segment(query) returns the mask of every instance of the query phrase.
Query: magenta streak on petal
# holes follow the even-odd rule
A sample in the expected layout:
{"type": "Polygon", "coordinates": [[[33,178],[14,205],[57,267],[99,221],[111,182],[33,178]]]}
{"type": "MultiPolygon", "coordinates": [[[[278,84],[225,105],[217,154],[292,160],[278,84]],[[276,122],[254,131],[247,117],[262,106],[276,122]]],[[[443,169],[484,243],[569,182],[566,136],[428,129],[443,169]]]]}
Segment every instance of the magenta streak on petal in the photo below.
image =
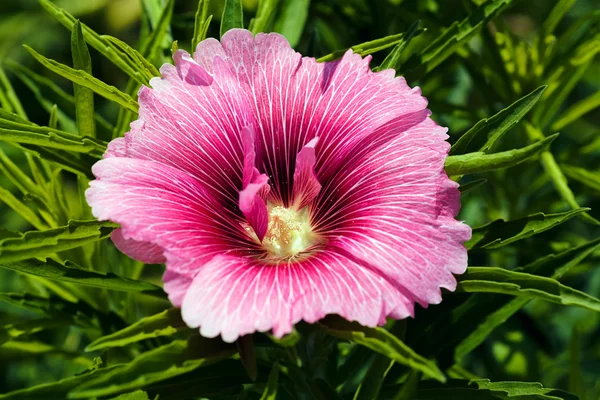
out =
{"type": "Polygon", "coordinates": [[[186,52],[182,50],[178,50],[172,55],[175,62],[178,73],[181,79],[188,83],[195,85],[209,85],[213,80],[210,74],[203,68],[186,52]]]}
{"type": "Polygon", "coordinates": [[[255,160],[256,156],[255,147],[255,132],[252,127],[247,126],[242,129],[242,137],[244,152],[243,181],[243,189],[239,195],[239,206],[248,222],[254,230],[260,241],[262,241],[266,233],[268,226],[268,212],[264,198],[268,192],[268,178],[265,174],[261,174],[255,166],[255,160]]]}
{"type": "Polygon", "coordinates": [[[292,199],[299,210],[310,204],[318,195],[322,186],[319,182],[315,174],[314,167],[316,160],[315,148],[318,141],[318,137],[314,137],[309,143],[304,146],[297,156],[294,174],[294,178],[292,199]]]}

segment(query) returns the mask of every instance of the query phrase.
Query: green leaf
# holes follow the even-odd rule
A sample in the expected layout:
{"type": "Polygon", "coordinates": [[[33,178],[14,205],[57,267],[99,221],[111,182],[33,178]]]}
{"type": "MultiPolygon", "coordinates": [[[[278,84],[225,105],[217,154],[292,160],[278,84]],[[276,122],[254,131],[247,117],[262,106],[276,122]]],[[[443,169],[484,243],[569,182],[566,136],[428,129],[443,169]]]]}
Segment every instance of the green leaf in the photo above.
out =
{"type": "Polygon", "coordinates": [[[46,262],[35,259],[29,259],[24,261],[14,262],[0,262],[0,267],[17,272],[29,275],[37,276],[52,280],[63,282],[69,282],[85,286],[125,292],[146,294],[156,296],[160,298],[165,297],[161,288],[152,284],[145,282],[121,277],[112,273],[102,273],[84,269],[68,261],[64,263],[49,258],[46,262]]]}
{"type": "Polygon", "coordinates": [[[0,171],[4,177],[8,178],[23,194],[30,193],[40,194],[40,189],[29,177],[25,172],[24,172],[8,157],[6,155],[2,149],[0,149],[0,171]]]}
{"type": "Polygon", "coordinates": [[[149,385],[181,375],[212,364],[218,361],[231,356],[235,352],[230,346],[226,346],[220,339],[206,339],[196,335],[186,341],[182,340],[177,340],[142,354],[129,363],[113,370],[109,373],[80,385],[69,393],[68,399],[86,399],[92,397],[100,397],[114,395],[143,388],[149,385]]]}
{"type": "Polygon", "coordinates": [[[477,151],[488,153],[494,143],[519,122],[536,103],[539,99],[547,86],[543,86],[518,100],[492,117],[484,119],[476,123],[473,127],[460,137],[457,141],[451,148],[450,155],[461,154],[477,151]]]}
{"type": "Polygon", "coordinates": [[[578,214],[590,209],[582,208],[561,213],[551,214],[536,213],[523,218],[507,221],[500,219],[479,227],[473,229],[471,239],[465,244],[468,249],[484,248],[495,249],[532,236],[550,229],[567,221],[578,214]]]}
{"type": "Polygon", "coordinates": [[[282,0],[279,13],[275,21],[273,30],[283,35],[288,41],[292,47],[296,46],[301,38],[308,15],[310,0],[282,0]]]}
{"type": "Polygon", "coordinates": [[[113,398],[110,400],[151,400],[146,392],[141,390],[140,390],[135,391],[130,393],[126,393],[113,398]]]}
{"type": "Polygon", "coordinates": [[[248,375],[252,381],[255,381],[257,377],[257,366],[256,355],[253,338],[251,334],[239,337],[236,343],[240,357],[240,359],[248,375]]]}
{"type": "Polygon", "coordinates": [[[280,0],[258,0],[258,8],[255,16],[250,22],[248,29],[255,35],[261,32],[267,32],[269,27],[272,23],[274,19],[277,9],[280,0]]]}
{"type": "MultiPolygon", "coordinates": [[[[462,339],[455,349],[454,359],[459,360],[481,344],[495,328],[502,324],[515,313],[529,302],[529,298],[518,297],[510,301],[503,299],[497,299],[488,303],[480,301],[484,299],[474,297],[472,303],[474,307],[479,309],[484,317],[476,326],[471,327],[473,320],[473,313],[465,313],[464,318],[454,322],[460,324],[466,321],[468,328],[463,332],[468,332],[467,336],[462,339]]],[[[600,247],[600,238],[583,245],[563,252],[557,255],[550,255],[542,258],[533,263],[515,270],[532,274],[559,279],[567,272],[579,264],[587,257],[600,247]]]]}
{"type": "Polygon", "coordinates": [[[82,86],[90,89],[96,93],[136,113],[139,106],[137,102],[127,94],[123,93],[113,86],[108,85],[96,78],[81,70],[76,70],[59,63],[53,60],[47,59],[28,46],[24,46],[34,58],[47,68],[69,80],[82,86]]]}
{"type": "Polygon", "coordinates": [[[544,38],[548,35],[552,34],[558,24],[562,19],[567,12],[572,8],[576,1],[577,0],[558,0],[549,15],[544,21],[542,26],[540,35],[544,38]]]}
{"type": "Polygon", "coordinates": [[[48,125],[48,127],[54,129],[58,129],[58,108],[56,104],[51,108],[48,125]]]}
{"type": "Polygon", "coordinates": [[[85,350],[89,352],[114,347],[121,347],[147,339],[165,336],[170,336],[188,328],[181,318],[181,310],[177,308],[172,308],[155,315],[143,318],[137,322],[121,330],[106,336],[99,338],[87,346],[85,350]]]}
{"type": "MultiPolygon", "coordinates": [[[[567,202],[572,209],[578,209],[580,207],[573,193],[569,187],[567,179],[558,165],[553,155],[550,151],[543,151],[541,154],[541,162],[546,172],[550,177],[556,189],[564,200],[567,202]]],[[[526,130],[531,139],[538,140],[544,137],[544,136],[539,129],[529,124],[525,124],[526,130]]],[[[586,213],[580,215],[583,220],[594,225],[600,225],[600,222],[586,213]]]]}
{"type": "Polygon", "coordinates": [[[420,374],[418,371],[412,370],[409,374],[407,378],[403,383],[402,386],[393,399],[396,400],[414,400],[415,396],[420,379],[420,374]]]}
{"type": "Polygon", "coordinates": [[[71,151],[78,153],[88,153],[94,156],[101,157],[106,148],[104,143],[91,138],[84,138],[70,134],[69,133],[47,127],[41,127],[31,123],[18,123],[0,117],[0,140],[15,143],[27,145],[33,145],[61,150],[71,151]]]}
{"type": "Polygon", "coordinates": [[[3,202],[18,214],[22,216],[27,222],[37,229],[48,229],[48,227],[38,216],[33,210],[19,200],[9,191],[1,187],[0,188],[0,202],[3,202]]]}
{"type": "Polygon", "coordinates": [[[485,172],[497,169],[508,168],[519,164],[539,153],[550,145],[559,134],[555,134],[523,148],[491,154],[487,154],[482,152],[469,153],[462,155],[456,155],[447,157],[445,164],[445,168],[448,175],[461,175],[485,172]]]}
{"type": "Polygon", "coordinates": [[[339,50],[317,59],[318,62],[328,62],[342,57],[348,49],[351,49],[353,52],[363,56],[383,50],[395,45],[404,43],[407,34],[403,33],[391,35],[382,38],[352,46],[351,47],[339,50]]]}
{"type": "Polygon", "coordinates": [[[68,225],[53,229],[42,231],[30,231],[23,234],[19,237],[16,237],[0,240],[0,263],[4,264],[23,260],[35,257],[47,257],[55,253],[67,250],[108,237],[113,229],[119,226],[111,222],[85,221],[70,221],[68,225]]]}
{"type": "Polygon", "coordinates": [[[482,179],[479,179],[473,180],[467,183],[459,185],[459,189],[462,195],[463,195],[469,192],[486,183],[487,183],[487,179],[480,178],[482,179]]]}
{"type": "Polygon", "coordinates": [[[594,94],[577,102],[564,111],[560,117],[552,124],[551,129],[553,131],[560,130],[566,126],[576,121],[584,115],[600,106],[600,91],[596,91],[594,94]]]}
{"type": "MultiPolygon", "coordinates": [[[[59,108],[58,117],[63,129],[72,133],[77,132],[77,127],[72,117],[75,118],[75,101],[74,97],[62,89],[50,79],[40,75],[29,69],[17,63],[9,61],[7,65],[16,76],[31,90],[38,101],[48,112],[55,103],[59,108]]],[[[112,132],[113,126],[100,115],[96,113],[94,116],[97,126],[105,132],[112,132]]]]}
{"type": "Polygon", "coordinates": [[[194,32],[192,39],[192,45],[191,50],[194,52],[198,44],[206,38],[208,27],[212,18],[212,14],[210,17],[208,14],[210,0],[199,0],[198,3],[197,11],[195,15],[194,32]]]}
{"type": "Polygon", "coordinates": [[[0,345],[10,340],[18,338],[25,335],[29,335],[47,329],[60,327],[64,327],[67,321],[59,318],[43,318],[39,319],[34,319],[7,325],[0,327],[0,345]]]}
{"type": "Polygon", "coordinates": [[[478,31],[483,26],[493,17],[509,4],[513,1],[511,0],[493,0],[485,3],[472,12],[471,15],[460,22],[456,22],[452,25],[422,51],[418,54],[413,55],[404,65],[402,71],[414,71],[417,75],[422,75],[430,72],[456,51],[470,40],[478,31]]]}
{"type": "Polygon", "coordinates": [[[141,52],[144,57],[147,57],[148,60],[153,61],[158,58],[162,45],[169,32],[169,28],[172,17],[173,16],[174,0],[167,0],[162,10],[159,18],[152,32],[146,41],[144,41],[141,47],[141,52]]]}
{"type": "MultiPolygon", "coordinates": [[[[115,47],[106,42],[103,38],[87,26],[81,23],[82,32],[86,42],[103,55],[120,69],[132,78],[142,84],[148,84],[147,80],[141,71],[135,69],[131,61],[125,54],[116,51],[115,47]]],[[[48,0],[39,0],[41,5],[58,21],[64,26],[71,31],[72,31],[77,19],[64,10],[60,8],[48,0]]]]}
{"type": "Polygon", "coordinates": [[[340,317],[330,316],[320,322],[327,327],[328,334],[364,346],[397,362],[419,371],[431,378],[444,382],[446,378],[433,361],[428,360],[416,353],[402,341],[384,329],[382,328],[371,328],[362,326],[358,323],[345,321],[340,317]]]}
{"type": "Polygon", "coordinates": [[[225,0],[224,5],[220,28],[220,33],[222,37],[228,30],[236,28],[243,28],[243,15],[242,0],[225,0]]]}
{"type": "Polygon", "coordinates": [[[567,306],[576,306],[595,311],[600,312],[600,300],[583,292],[570,288],[554,279],[495,267],[469,267],[465,273],[457,277],[460,289],[465,292],[474,293],[480,292],[487,293],[496,293],[517,296],[523,296],[527,298],[544,300],[567,306]]]}
{"type": "Polygon", "coordinates": [[[395,362],[388,357],[378,353],[367,371],[366,375],[359,386],[354,396],[353,400],[370,400],[379,398],[379,393],[382,385],[387,373],[394,363],[395,362]]]}
{"type": "Polygon", "coordinates": [[[562,164],[560,168],[564,173],[568,177],[577,181],[595,190],[600,192],[600,173],[592,171],[582,168],[574,166],[562,164]]]}
{"type": "Polygon", "coordinates": [[[401,57],[404,50],[408,45],[414,37],[418,36],[424,31],[418,29],[420,25],[420,21],[418,20],[410,26],[402,39],[394,48],[377,68],[377,72],[383,70],[390,68],[399,71],[401,64],[401,57]]]}
{"type": "MultiPolygon", "coordinates": [[[[517,381],[497,382],[492,382],[488,379],[466,380],[451,379],[444,385],[434,381],[421,381],[415,394],[414,399],[423,400],[438,400],[442,399],[455,400],[497,400],[502,399],[507,400],[511,399],[518,400],[530,399],[543,400],[578,400],[577,396],[571,394],[557,389],[545,388],[539,383],[521,382],[517,381]]],[[[391,396],[397,386],[397,384],[388,389],[391,396]]]]}
{"type": "Polygon", "coordinates": [[[110,373],[114,370],[121,367],[117,365],[108,367],[91,370],[75,376],[66,378],[56,382],[48,383],[14,391],[6,394],[0,394],[0,400],[21,400],[25,399],[30,400],[62,400],[67,398],[67,393],[72,389],[88,380],[96,379],[102,376],[110,373]]]}
{"type": "MultiPolygon", "coordinates": [[[[79,133],[82,136],[96,137],[94,117],[94,104],[93,91],[74,82],[74,94],[76,110],[76,120],[79,133]]],[[[92,74],[92,67],[91,58],[86,44],[84,39],[79,20],[77,20],[73,26],[71,40],[71,48],[73,60],[73,69],[83,71],[91,76],[92,74]]]]}
{"type": "Polygon", "coordinates": [[[261,400],[276,400],[277,398],[278,387],[279,371],[279,363],[276,362],[273,366],[268,378],[267,385],[260,399],[261,400]]]}
{"type": "Polygon", "coordinates": [[[1,65],[0,66],[0,108],[3,108],[9,112],[14,112],[22,118],[26,120],[28,119],[26,114],[17,95],[16,94],[1,65]]]}
{"type": "Polygon", "coordinates": [[[148,81],[152,78],[160,75],[158,69],[147,59],[139,52],[121,40],[112,36],[106,35],[100,36],[108,43],[112,46],[121,51],[128,56],[131,60],[144,75],[148,81]]]}
{"type": "Polygon", "coordinates": [[[268,334],[267,335],[271,341],[278,345],[282,347],[294,347],[298,343],[301,338],[301,336],[296,329],[293,329],[291,333],[287,334],[281,338],[277,338],[272,335],[268,334]]]}

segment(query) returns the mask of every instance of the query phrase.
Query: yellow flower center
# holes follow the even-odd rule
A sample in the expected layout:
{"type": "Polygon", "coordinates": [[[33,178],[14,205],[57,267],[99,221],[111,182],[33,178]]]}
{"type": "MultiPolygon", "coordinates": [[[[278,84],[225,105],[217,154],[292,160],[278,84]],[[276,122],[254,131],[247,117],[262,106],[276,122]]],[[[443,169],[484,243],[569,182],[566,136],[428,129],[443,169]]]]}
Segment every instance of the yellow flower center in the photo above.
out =
{"type": "Polygon", "coordinates": [[[278,258],[288,258],[293,257],[305,250],[315,243],[316,237],[312,230],[308,209],[297,210],[294,208],[287,208],[280,206],[276,206],[268,205],[269,217],[269,222],[267,232],[263,240],[263,246],[271,256],[278,258]]]}

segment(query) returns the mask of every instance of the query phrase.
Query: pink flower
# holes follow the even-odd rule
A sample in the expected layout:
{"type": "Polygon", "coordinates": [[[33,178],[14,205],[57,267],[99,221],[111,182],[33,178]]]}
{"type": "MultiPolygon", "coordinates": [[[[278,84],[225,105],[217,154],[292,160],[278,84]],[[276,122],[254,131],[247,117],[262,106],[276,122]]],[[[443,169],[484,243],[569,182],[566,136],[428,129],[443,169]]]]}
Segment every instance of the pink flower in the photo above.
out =
{"type": "Polygon", "coordinates": [[[289,332],[300,319],[312,323],[332,313],[368,326],[382,325],[387,317],[402,318],[413,315],[415,301],[424,306],[441,302],[441,288],[456,289],[455,275],[464,272],[468,260],[463,243],[470,238],[470,228],[454,219],[460,207],[458,186],[444,173],[444,162],[449,146],[445,129],[433,122],[418,88],[410,89],[403,78],[395,78],[393,69],[374,73],[369,68],[369,60],[349,51],[338,62],[318,63],[295,52],[279,34],[258,34],[255,39],[249,31],[233,29],[220,40],[208,39],[199,44],[193,57],[181,50],[174,54],[175,64],[161,67],[162,78],[155,78],[139,92],[140,114],[125,137],[112,141],[104,158],[92,168],[97,178],[85,194],[96,218],[120,223],[122,228],[113,233],[113,241],[122,252],[147,263],[167,262],[163,285],[173,304],[181,307],[184,320],[207,337],[221,336],[228,343],[251,332],[272,330],[277,338],[289,332]]]}

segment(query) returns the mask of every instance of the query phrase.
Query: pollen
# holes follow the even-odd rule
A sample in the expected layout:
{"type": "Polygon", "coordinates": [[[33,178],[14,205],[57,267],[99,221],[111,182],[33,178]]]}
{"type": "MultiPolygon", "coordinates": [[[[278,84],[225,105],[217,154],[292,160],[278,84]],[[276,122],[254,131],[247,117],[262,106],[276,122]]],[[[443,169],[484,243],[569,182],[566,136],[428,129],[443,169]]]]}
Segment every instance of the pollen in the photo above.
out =
{"type": "Polygon", "coordinates": [[[263,246],[270,256],[277,258],[289,258],[294,257],[308,248],[316,242],[316,236],[312,230],[308,209],[297,210],[294,208],[286,208],[282,206],[268,206],[269,216],[268,230],[263,240],[263,246]]]}

